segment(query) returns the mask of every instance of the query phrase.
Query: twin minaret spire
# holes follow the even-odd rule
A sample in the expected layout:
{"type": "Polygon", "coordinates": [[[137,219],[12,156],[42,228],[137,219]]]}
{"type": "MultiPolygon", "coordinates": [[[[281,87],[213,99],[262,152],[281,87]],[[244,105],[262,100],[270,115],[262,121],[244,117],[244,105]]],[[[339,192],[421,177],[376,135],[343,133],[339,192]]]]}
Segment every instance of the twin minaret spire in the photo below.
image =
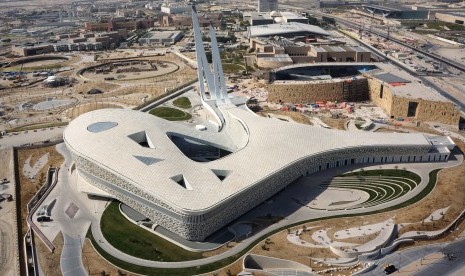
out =
{"type": "Polygon", "coordinates": [[[193,7],[192,12],[195,45],[196,51],[196,55],[198,66],[197,70],[201,97],[203,102],[211,101],[215,100],[217,106],[231,103],[230,99],[228,95],[219,52],[218,46],[214,29],[210,24],[209,29],[209,34],[211,41],[213,72],[212,72],[210,65],[207,60],[201,33],[197,13],[193,7]],[[206,83],[210,96],[211,97],[207,98],[204,81],[206,83]]]}

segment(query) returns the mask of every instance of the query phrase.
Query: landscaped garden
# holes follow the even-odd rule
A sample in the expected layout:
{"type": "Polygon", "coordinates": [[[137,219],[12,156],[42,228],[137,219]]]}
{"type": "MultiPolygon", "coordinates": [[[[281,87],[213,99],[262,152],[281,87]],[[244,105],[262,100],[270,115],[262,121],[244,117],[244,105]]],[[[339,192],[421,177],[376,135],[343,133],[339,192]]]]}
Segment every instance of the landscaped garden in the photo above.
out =
{"type": "Polygon", "coordinates": [[[175,108],[167,107],[158,107],[156,108],[151,110],[149,113],[158,117],[171,121],[183,121],[188,120],[192,118],[192,115],[184,111],[175,108]]]}

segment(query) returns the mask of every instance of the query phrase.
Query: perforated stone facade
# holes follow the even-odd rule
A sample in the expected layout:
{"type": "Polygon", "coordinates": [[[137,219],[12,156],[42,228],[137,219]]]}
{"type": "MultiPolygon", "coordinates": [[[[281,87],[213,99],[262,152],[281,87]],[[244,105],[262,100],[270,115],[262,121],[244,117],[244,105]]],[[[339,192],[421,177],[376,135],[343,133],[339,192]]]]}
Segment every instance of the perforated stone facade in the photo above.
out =
{"type": "MultiPolygon", "coordinates": [[[[242,191],[220,205],[205,212],[196,214],[187,214],[179,210],[137,187],[132,183],[116,173],[105,169],[81,156],[73,154],[79,174],[86,182],[109,193],[117,199],[143,214],[159,225],[188,240],[202,240],[267,199],[301,176],[336,167],[359,163],[415,162],[420,161],[420,156],[429,156],[431,147],[425,146],[412,147],[408,146],[387,146],[383,147],[361,147],[327,152],[305,157],[292,163],[273,174],[252,185],[246,190],[242,191]]],[[[438,157],[436,161],[443,161],[447,157],[441,157],[437,153],[438,157]]]]}

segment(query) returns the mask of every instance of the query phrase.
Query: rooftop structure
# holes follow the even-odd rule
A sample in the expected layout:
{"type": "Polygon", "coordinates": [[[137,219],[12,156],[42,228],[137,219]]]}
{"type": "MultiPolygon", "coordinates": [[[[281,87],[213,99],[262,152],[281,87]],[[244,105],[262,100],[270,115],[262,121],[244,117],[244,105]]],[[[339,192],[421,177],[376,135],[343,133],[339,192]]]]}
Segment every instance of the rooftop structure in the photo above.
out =
{"type": "Polygon", "coordinates": [[[154,223],[189,240],[202,240],[273,195],[301,176],[336,167],[360,163],[384,163],[446,161],[449,157],[449,152],[439,152],[426,135],[418,134],[347,132],[279,121],[260,117],[245,109],[236,107],[229,97],[222,70],[219,52],[213,27],[209,31],[211,42],[213,65],[208,65],[197,16],[193,11],[194,38],[196,43],[200,96],[203,107],[215,117],[217,128],[200,131],[188,125],[167,121],[136,110],[105,109],[89,112],[72,121],[64,131],[64,141],[72,153],[78,173],[81,188],[93,187],[87,190],[92,193],[116,198],[151,219],[154,223]],[[205,146],[223,154],[200,161],[196,158],[195,148],[200,146],[204,152],[205,146]]]}
{"type": "Polygon", "coordinates": [[[391,5],[386,5],[380,6],[376,5],[366,4],[367,5],[362,5],[363,9],[372,15],[376,15],[381,16],[385,18],[396,19],[429,19],[429,10],[420,8],[413,6],[391,5]]]}
{"type": "Polygon", "coordinates": [[[321,42],[321,44],[326,43],[333,43],[329,45],[317,45],[306,43],[307,41],[316,43],[317,39],[313,38],[299,37],[293,39],[281,38],[260,38],[250,38],[250,48],[255,49],[256,53],[256,62],[259,67],[264,68],[276,68],[288,65],[294,63],[327,62],[333,61],[336,62],[369,62],[371,59],[371,52],[363,47],[359,46],[353,46],[337,45],[342,43],[338,42],[328,41],[321,42]],[[279,56],[279,59],[273,58],[279,56]],[[288,62],[290,58],[291,63],[288,62]]]}
{"type": "Polygon", "coordinates": [[[361,100],[371,100],[393,118],[438,122],[458,127],[460,116],[460,110],[451,102],[437,92],[426,86],[418,79],[392,65],[383,63],[349,63],[333,62],[331,63],[297,64],[275,69],[270,76],[269,96],[268,100],[277,102],[278,100],[297,103],[306,103],[320,101],[356,101],[351,99],[353,93],[356,97],[363,96],[361,100]],[[358,95],[359,91],[365,91],[365,95],[358,95]],[[323,80],[317,76],[324,76],[323,80]],[[364,76],[360,80],[358,76],[364,76]]]}
{"type": "Polygon", "coordinates": [[[190,7],[189,5],[181,3],[170,3],[168,4],[163,4],[161,7],[161,12],[164,13],[169,14],[173,14],[186,13],[188,10],[189,12],[190,7]]]}
{"type": "Polygon", "coordinates": [[[180,31],[151,31],[149,32],[139,39],[139,43],[144,44],[148,44],[150,45],[154,44],[171,45],[177,42],[181,39],[182,39],[183,33],[180,31]]]}

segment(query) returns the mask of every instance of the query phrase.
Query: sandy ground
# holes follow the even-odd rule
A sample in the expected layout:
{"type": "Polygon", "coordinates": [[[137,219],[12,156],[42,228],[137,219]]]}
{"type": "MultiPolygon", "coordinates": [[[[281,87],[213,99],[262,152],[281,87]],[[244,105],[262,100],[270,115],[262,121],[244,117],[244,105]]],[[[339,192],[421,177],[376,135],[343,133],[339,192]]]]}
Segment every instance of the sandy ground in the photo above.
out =
{"type": "MultiPolygon", "coordinates": [[[[107,74],[98,74],[94,72],[84,72],[83,77],[93,80],[102,81],[109,76],[113,77],[119,81],[122,81],[138,79],[144,79],[153,78],[173,72],[180,68],[176,64],[172,63],[164,62],[160,61],[165,67],[163,67],[159,64],[157,64],[157,70],[150,71],[132,72],[117,73],[115,68],[111,72],[107,74]]],[[[134,67],[142,69],[148,67],[145,63],[145,66],[126,66],[120,68],[127,68],[134,67]]]]}
{"type": "MultiPolygon", "coordinates": [[[[16,241],[17,239],[16,222],[15,218],[16,214],[15,201],[10,202],[4,201],[0,203],[1,210],[0,208],[0,275],[10,276],[11,275],[19,275],[19,263],[18,250],[16,241]]],[[[15,184],[14,181],[14,175],[13,154],[12,150],[2,149],[4,150],[0,150],[0,179],[7,178],[11,183],[0,185],[0,193],[6,193],[14,195],[15,184]]]]}
{"type": "Polygon", "coordinates": [[[24,175],[25,176],[30,179],[34,179],[37,174],[45,165],[48,161],[49,155],[47,152],[46,154],[42,155],[37,161],[31,165],[31,161],[32,155],[28,157],[23,165],[23,169],[22,171],[24,175]]]}
{"type": "Polygon", "coordinates": [[[463,76],[460,76],[456,77],[428,77],[426,78],[442,88],[446,91],[452,96],[458,100],[462,102],[465,102],[465,80],[463,76]]]}
{"type": "Polygon", "coordinates": [[[268,114],[273,115],[274,115],[279,118],[287,119],[295,122],[309,125],[313,125],[313,124],[309,118],[299,112],[286,111],[282,111],[278,110],[279,111],[264,111],[256,113],[262,116],[267,117],[268,114]]]}
{"type": "Polygon", "coordinates": [[[45,275],[62,275],[60,268],[59,270],[60,264],[60,258],[64,243],[63,236],[60,232],[57,236],[53,241],[55,248],[55,252],[51,253],[47,247],[38,236],[35,237],[35,241],[38,258],[40,266],[45,275]]]}
{"type": "Polygon", "coordinates": [[[116,104],[106,103],[87,103],[89,104],[80,105],[75,107],[71,109],[66,112],[66,117],[70,119],[73,119],[82,114],[95,110],[107,108],[122,108],[122,106],[116,104]]]}
{"type": "Polygon", "coordinates": [[[465,63],[465,49],[456,47],[453,47],[449,45],[448,47],[444,47],[440,48],[434,52],[449,59],[454,60],[461,63],[465,63]]]}
{"type": "MultiPolygon", "coordinates": [[[[26,63],[22,66],[25,68],[32,67],[37,67],[53,65],[62,63],[66,62],[66,60],[60,59],[55,59],[51,60],[35,61],[26,63]]],[[[21,66],[20,64],[19,66],[21,66]]]]}
{"type": "Polygon", "coordinates": [[[56,151],[55,146],[49,146],[36,149],[22,149],[18,150],[19,170],[22,171],[26,160],[30,158],[30,162],[34,164],[43,156],[49,153],[49,157],[46,163],[44,163],[42,168],[38,171],[35,178],[30,179],[23,174],[20,174],[20,182],[21,208],[22,228],[20,232],[23,237],[27,230],[26,216],[27,216],[26,206],[29,201],[42,185],[46,178],[46,173],[49,166],[57,167],[61,165],[64,160],[61,154],[56,151]]]}
{"type": "Polygon", "coordinates": [[[99,275],[103,274],[102,271],[105,271],[106,275],[122,275],[118,272],[123,272],[126,276],[136,275],[134,274],[120,270],[116,267],[111,264],[101,257],[93,247],[87,238],[84,242],[82,258],[83,258],[83,264],[86,269],[90,275],[99,275]]]}

